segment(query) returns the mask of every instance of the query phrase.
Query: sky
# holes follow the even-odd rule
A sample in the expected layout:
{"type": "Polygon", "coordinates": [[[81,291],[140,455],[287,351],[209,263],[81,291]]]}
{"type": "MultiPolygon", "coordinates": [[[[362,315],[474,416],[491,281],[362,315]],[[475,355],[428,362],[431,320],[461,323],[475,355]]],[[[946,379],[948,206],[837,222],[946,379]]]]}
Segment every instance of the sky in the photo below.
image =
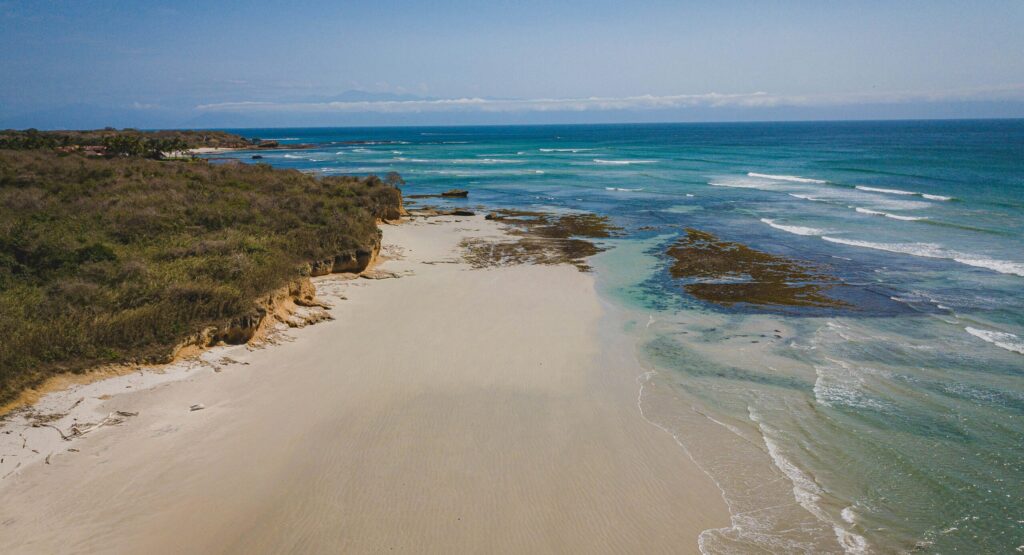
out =
{"type": "Polygon", "coordinates": [[[161,2],[82,0],[0,0],[0,127],[231,127],[781,120],[1024,117],[1024,1],[730,1],[429,1],[161,2]]]}

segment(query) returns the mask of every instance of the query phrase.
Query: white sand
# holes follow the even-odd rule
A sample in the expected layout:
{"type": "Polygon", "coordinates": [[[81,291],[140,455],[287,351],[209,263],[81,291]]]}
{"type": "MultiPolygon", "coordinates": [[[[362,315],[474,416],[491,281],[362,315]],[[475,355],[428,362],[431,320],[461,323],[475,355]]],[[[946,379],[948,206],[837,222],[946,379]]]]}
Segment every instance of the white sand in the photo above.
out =
{"type": "Polygon", "coordinates": [[[638,373],[629,342],[612,334],[591,277],[568,266],[474,270],[456,261],[461,235],[496,233],[496,226],[479,218],[439,219],[385,227],[385,244],[405,258],[386,262],[382,269],[413,274],[399,279],[345,281],[329,275],[317,282],[323,299],[342,292],[349,300],[335,300],[334,320],[288,333],[291,341],[257,350],[235,347],[207,352],[207,361],[232,356],[239,364],[174,369],[163,375],[135,374],[51,395],[41,405],[65,409],[81,397],[87,399],[56,425],[66,430],[73,418],[93,422],[116,410],[140,413],[66,443],[50,428],[27,430],[40,454],[27,457],[16,421],[0,427],[0,454],[14,451],[23,465],[0,481],[0,553],[376,553],[380,552],[487,553],[696,553],[699,531],[729,524],[718,490],[668,435],[644,420],[637,407],[638,373]],[[95,397],[112,391],[122,392],[104,401],[95,397]]]}

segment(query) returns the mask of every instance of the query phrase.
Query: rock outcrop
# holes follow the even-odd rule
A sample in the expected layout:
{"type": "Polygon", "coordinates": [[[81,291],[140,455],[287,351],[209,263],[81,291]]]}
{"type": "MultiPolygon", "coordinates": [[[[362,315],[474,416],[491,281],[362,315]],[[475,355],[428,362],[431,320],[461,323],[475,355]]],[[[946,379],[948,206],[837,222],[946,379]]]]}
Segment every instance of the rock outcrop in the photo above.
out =
{"type": "Polygon", "coordinates": [[[379,254],[381,246],[381,235],[379,230],[373,241],[366,245],[347,250],[331,258],[313,262],[309,266],[308,274],[312,277],[316,277],[333,273],[359,273],[367,269],[379,254]]]}
{"type": "Polygon", "coordinates": [[[168,361],[201,349],[219,344],[241,344],[265,339],[276,323],[284,323],[291,327],[298,327],[313,322],[330,319],[325,310],[326,306],[317,299],[315,287],[307,276],[290,283],[286,286],[271,292],[257,301],[250,312],[234,319],[222,326],[209,326],[190,337],[175,347],[168,361]],[[301,311],[309,313],[297,319],[296,314],[301,311]],[[303,311],[309,308],[318,308],[318,312],[303,311]]]}

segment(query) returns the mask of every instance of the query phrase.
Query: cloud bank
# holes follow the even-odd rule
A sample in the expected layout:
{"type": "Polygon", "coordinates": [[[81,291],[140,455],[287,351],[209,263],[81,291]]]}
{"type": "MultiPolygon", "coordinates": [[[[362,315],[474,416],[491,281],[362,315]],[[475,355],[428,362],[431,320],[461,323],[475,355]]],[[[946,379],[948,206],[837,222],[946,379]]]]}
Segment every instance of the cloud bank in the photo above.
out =
{"type": "Polygon", "coordinates": [[[984,101],[1024,101],[1024,84],[998,87],[932,92],[871,93],[836,95],[784,95],[761,92],[729,94],[715,93],[657,96],[647,95],[620,97],[547,98],[525,99],[501,99],[474,97],[438,99],[376,100],[315,102],[292,102],[246,101],[203,104],[196,106],[197,111],[208,113],[380,113],[390,114],[456,112],[501,113],[543,112],[636,111],[681,109],[698,107],[709,108],[731,107],[736,108],[807,107],[842,106],[866,104],[895,104],[915,102],[984,101]]]}

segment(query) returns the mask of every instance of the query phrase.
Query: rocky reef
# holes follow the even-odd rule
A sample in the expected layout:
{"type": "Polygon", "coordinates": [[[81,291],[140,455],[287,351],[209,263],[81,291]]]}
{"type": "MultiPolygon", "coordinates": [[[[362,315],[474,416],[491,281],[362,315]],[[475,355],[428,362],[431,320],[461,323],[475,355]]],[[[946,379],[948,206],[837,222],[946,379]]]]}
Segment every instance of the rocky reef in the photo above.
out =
{"type": "Polygon", "coordinates": [[[607,249],[587,239],[608,238],[617,235],[622,230],[613,225],[607,217],[589,213],[550,214],[541,212],[505,209],[489,213],[485,219],[506,224],[511,239],[493,240],[482,238],[468,238],[462,241],[463,256],[468,263],[477,268],[523,264],[571,264],[581,271],[589,271],[590,267],[586,262],[587,258],[607,249]]]}
{"type": "Polygon", "coordinates": [[[827,268],[821,265],[760,251],[739,243],[722,240],[710,233],[687,227],[686,234],[667,249],[666,254],[674,260],[669,270],[672,277],[685,281],[683,288],[689,294],[701,300],[725,306],[743,303],[766,306],[826,307],[833,308],[844,307],[848,304],[827,294],[830,289],[843,286],[836,278],[828,274],[827,268]]]}

